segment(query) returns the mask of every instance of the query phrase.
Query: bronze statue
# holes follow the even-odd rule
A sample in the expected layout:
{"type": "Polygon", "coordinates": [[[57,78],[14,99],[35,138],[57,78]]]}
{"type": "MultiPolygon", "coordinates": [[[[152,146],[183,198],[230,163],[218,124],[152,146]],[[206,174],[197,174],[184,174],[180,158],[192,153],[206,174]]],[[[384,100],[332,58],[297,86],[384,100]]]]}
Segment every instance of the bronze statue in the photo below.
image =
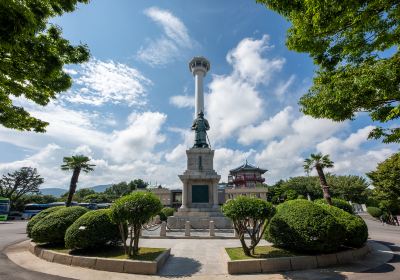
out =
{"type": "Polygon", "coordinates": [[[193,147],[196,148],[208,148],[209,146],[207,142],[207,133],[206,131],[210,129],[210,127],[208,121],[204,118],[204,114],[201,110],[196,119],[195,119],[191,128],[193,130],[195,130],[195,143],[193,147]]]}

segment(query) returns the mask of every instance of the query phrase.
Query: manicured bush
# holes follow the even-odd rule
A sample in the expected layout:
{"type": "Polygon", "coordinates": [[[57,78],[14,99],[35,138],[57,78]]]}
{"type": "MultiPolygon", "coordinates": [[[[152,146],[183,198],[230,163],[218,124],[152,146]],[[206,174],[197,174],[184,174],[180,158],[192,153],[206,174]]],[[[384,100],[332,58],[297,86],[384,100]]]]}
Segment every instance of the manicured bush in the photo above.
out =
{"type": "Polygon", "coordinates": [[[108,243],[108,242],[115,243],[121,240],[118,226],[110,220],[110,209],[101,209],[88,212],[81,216],[67,229],[64,240],[66,248],[79,249],[89,248],[108,243]]]}
{"type": "MultiPolygon", "coordinates": [[[[332,205],[337,207],[349,213],[354,214],[354,211],[352,206],[346,201],[342,199],[334,198],[332,198],[332,205]]],[[[324,199],[318,199],[314,201],[314,203],[321,204],[328,204],[326,200],[324,199]]]]}
{"type": "Polygon", "coordinates": [[[368,229],[366,224],[362,218],[358,216],[349,213],[337,207],[323,204],[319,205],[332,215],[342,226],[346,231],[345,235],[345,239],[343,245],[358,248],[364,245],[368,238],[368,229]]]}
{"type": "Polygon", "coordinates": [[[304,199],[299,199],[281,203],[277,208],[277,212],[270,221],[266,234],[266,239],[275,245],[287,249],[304,253],[327,253],[337,251],[346,238],[344,237],[345,229],[336,220],[332,215],[317,204],[304,199]]]}
{"type": "Polygon", "coordinates": [[[78,206],[71,207],[66,207],[50,214],[45,217],[39,222],[34,225],[31,231],[31,235],[32,239],[36,242],[43,243],[63,243],[64,239],[65,233],[69,226],[73,224],[77,219],[88,211],[86,208],[78,206]]]}
{"type": "Polygon", "coordinates": [[[167,221],[168,217],[173,216],[173,215],[175,211],[175,209],[170,207],[164,207],[160,212],[158,215],[160,216],[160,220],[163,221],[167,221]]]}
{"type": "Polygon", "coordinates": [[[236,198],[228,201],[222,206],[222,210],[225,215],[233,221],[234,228],[238,234],[245,255],[250,256],[261,239],[264,235],[267,224],[272,216],[275,214],[275,208],[271,203],[261,199],[253,197],[239,196],[236,198]],[[249,234],[251,242],[249,247],[245,241],[245,234],[249,234]]]}
{"type": "Polygon", "coordinates": [[[127,223],[131,230],[129,230],[129,237],[133,242],[133,246],[131,241],[128,248],[126,244],[126,237],[120,226],[119,227],[124,246],[125,251],[128,256],[136,255],[139,250],[139,240],[141,227],[149,221],[153,217],[159,213],[163,207],[159,198],[150,192],[144,191],[139,191],[122,197],[115,201],[111,208],[110,217],[113,222],[120,225],[127,223]]]}
{"type": "Polygon", "coordinates": [[[34,225],[39,222],[44,218],[50,214],[62,208],[64,208],[64,206],[59,206],[55,207],[52,207],[44,210],[40,212],[30,219],[27,225],[27,229],[26,229],[28,237],[31,237],[31,232],[34,225]]]}
{"type": "Polygon", "coordinates": [[[372,207],[367,207],[367,210],[370,215],[376,218],[379,218],[382,214],[383,213],[381,209],[377,207],[373,207],[371,206],[372,207]]]}

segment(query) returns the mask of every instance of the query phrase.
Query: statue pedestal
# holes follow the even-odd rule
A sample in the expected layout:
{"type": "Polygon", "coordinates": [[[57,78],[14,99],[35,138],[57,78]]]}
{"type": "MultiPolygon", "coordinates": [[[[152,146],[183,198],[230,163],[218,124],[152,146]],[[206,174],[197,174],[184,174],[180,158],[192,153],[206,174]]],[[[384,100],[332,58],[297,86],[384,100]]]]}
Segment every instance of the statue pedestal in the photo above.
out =
{"type": "Polygon", "coordinates": [[[221,213],[218,203],[218,183],[221,176],[217,174],[213,168],[213,163],[214,151],[209,148],[192,148],[186,151],[187,157],[187,169],[183,174],[179,176],[183,184],[182,199],[182,205],[175,214],[174,216],[168,218],[168,227],[174,229],[180,229],[184,227],[186,221],[190,221],[193,229],[209,229],[209,221],[214,221],[215,228],[232,228],[232,222],[221,213]]]}

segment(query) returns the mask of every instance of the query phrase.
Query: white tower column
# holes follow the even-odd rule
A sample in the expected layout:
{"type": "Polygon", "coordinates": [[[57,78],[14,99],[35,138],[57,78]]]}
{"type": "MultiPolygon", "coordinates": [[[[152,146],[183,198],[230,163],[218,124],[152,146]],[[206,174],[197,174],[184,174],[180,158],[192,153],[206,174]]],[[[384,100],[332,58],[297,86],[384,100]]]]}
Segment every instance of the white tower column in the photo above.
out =
{"type": "Polygon", "coordinates": [[[204,113],[204,102],[203,83],[203,78],[205,74],[203,71],[196,71],[195,73],[194,71],[195,79],[195,119],[201,111],[204,113]]]}
{"type": "Polygon", "coordinates": [[[204,112],[204,102],[203,81],[204,77],[209,70],[210,68],[210,64],[208,60],[206,58],[202,57],[194,57],[189,63],[189,68],[195,78],[195,114],[194,118],[198,118],[197,117],[200,112],[204,112]]]}

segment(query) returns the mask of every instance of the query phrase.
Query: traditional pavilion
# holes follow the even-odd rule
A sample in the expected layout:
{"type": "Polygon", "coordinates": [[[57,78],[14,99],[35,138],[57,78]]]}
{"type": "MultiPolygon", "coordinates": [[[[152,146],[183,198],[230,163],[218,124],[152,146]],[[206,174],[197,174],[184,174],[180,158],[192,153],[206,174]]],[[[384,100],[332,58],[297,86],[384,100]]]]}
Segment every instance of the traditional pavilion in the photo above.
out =
{"type": "Polygon", "coordinates": [[[228,186],[235,188],[255,188],[258,184],[262,184],[266,179],[261,176],[268,170],[253,166],[246,161],[244,164],[234,169],[230,170],[230,174],[228,177],[228,186]]]}

